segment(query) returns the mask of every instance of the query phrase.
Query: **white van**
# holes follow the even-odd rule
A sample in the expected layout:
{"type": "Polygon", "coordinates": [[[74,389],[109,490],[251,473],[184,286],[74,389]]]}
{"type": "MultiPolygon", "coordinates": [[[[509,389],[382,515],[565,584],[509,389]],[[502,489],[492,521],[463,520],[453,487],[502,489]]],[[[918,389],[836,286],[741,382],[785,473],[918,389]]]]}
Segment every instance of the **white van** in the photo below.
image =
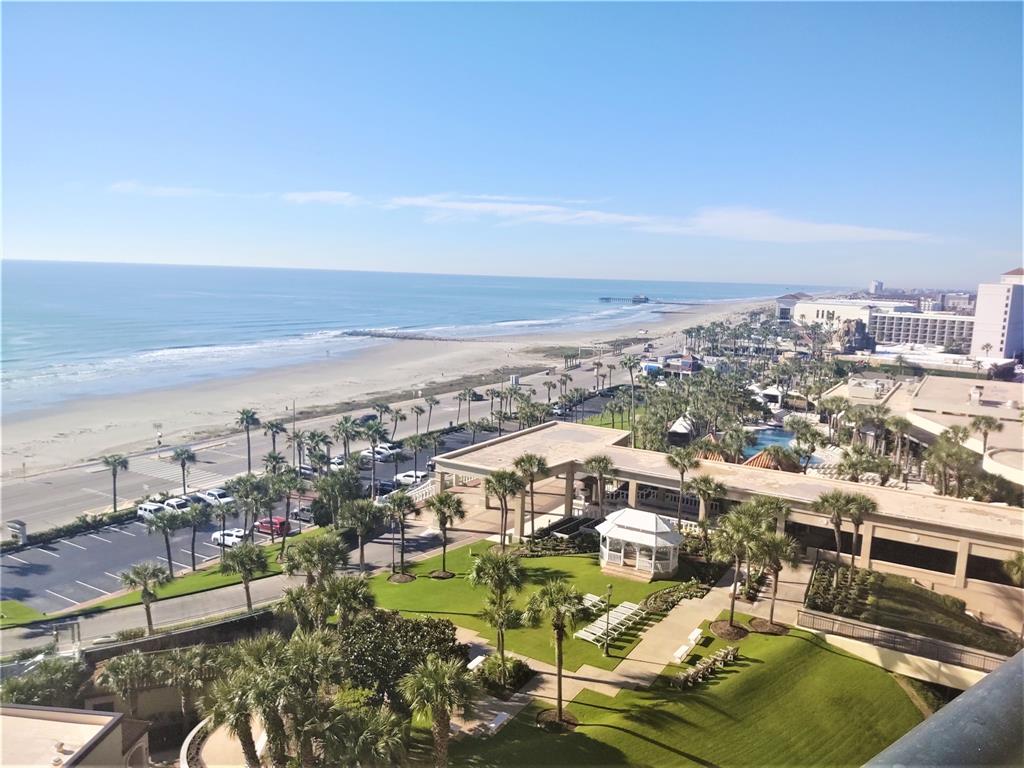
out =
{"type": "Polygon", "coordinates": [[[155,514],[166,511],[166,508],[162,504],[153,502],[146,502],[138,505],[136,509],[137,517],[145,520],[149,520],[153,518],[155,514]]]}

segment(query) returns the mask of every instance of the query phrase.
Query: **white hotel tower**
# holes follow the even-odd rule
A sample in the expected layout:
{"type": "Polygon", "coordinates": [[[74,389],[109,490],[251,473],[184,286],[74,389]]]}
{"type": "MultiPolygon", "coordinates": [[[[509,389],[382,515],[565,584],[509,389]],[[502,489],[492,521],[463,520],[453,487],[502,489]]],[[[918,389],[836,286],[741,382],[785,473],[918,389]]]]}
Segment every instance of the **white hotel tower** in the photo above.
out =
{"type": "Polygon", "coordinates": [[[1012,358],[1024,352],[1024,268],[1017,268],[1002,275],[999,283],[980,284],[978,288],[971,348],[971,354],[975,357],[1012,358]]]}

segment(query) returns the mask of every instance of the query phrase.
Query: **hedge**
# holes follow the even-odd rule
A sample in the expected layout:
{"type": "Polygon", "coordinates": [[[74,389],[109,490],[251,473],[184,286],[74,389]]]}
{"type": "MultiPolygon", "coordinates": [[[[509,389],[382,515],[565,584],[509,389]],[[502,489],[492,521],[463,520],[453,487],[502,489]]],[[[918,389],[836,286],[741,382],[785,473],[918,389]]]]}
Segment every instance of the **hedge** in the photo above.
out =
{"type": "Polygon", "coordinates": [[[20,542],[15,539],[5,539],[0,546],[0,552],[4,553],[17,551],[26,547],[45,543],[91,531],[97,530],[112,524],[129,522],[137,518],[136,511],[133,507],[125,510],[120,510],[115,514],[111,512],[94,515],[80,515],[72,522],[34,533],[29,533],[25,542],[20,542]]]}

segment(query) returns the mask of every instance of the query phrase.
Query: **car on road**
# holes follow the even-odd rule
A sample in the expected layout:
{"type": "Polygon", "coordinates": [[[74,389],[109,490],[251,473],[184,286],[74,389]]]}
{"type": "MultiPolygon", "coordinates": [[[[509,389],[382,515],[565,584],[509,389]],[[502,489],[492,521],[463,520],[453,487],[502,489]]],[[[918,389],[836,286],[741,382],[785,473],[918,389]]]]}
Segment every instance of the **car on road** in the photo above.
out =
{"type": "Polygon", "coordinates": [[[310,465],[304,464],[299,464],[299,473],[300,477],[307,479],[315,478],[317,474],[315,470],[310,465]]]}
{"type": "Polygon", "coordinates": [[[378,420],[377,415],[372,413],[360,416],[356,418],[357,423],[361,425],[365,425],[371,422],[378,420]]]}
{"type": "Polygon", "coordinates": [[[210,503],[199,493],[194,493],[184,497],[189,501],[190,505],[196,505],[203,508],[209,507],[210,503]]]}
{"type": "Polygon", "coordinates": [[[396,482],[389,480],[384,480],[378,479],[376,482],[376,493],[368,483],[364,487],[364,491],[367,496],[379,496],[387,494],[395,490],[396,488],[396,482]]]}
{"type": "Polygon", "coordinates": [[[390,460],[394,454],[394,450],[378,447],[375,449],[366,449],[359,454],[368,460],[372,458],[378,462],[385,462],[390,460]]]}
{"type": "Polygon", "coordinates": [[[471,394],[470,399],[474,402],[479,402],[485,400],[485,396],[481,393],[475,390],[471,390],[471,394]]]}
{"type": "Polygon", "coordinates": [[[174,497],[164,501],[163,506],[168,510],[175,512],[185,512],[189,507],[191,502],[187,498],[179,497],[174,497]]]}
{"type": "Polygon", "coordinates": [[[428,473],[423,471],[418,471],[410,470],[396,475],[395,474],[394,481],[396,485],[405,486],[412,486],[424,481],[428,477],[428,473]]]}
{"type": "Polygon", "coordinates": [[[290,529],[290,524],[286,518],[277,516],[258,520],[254,527],[254,531],[268,535],[273,535],[286,536],[290,529]]]}
{"type": "Polygon", "coordinates": [[[560,406],[554,406],[551,410],[551,415],[555,417],[563,417],[565,414],[565,410],[560,406]]]}
{"type": "Polygon", "coordinates": [[[338,470],[343,468],[347,465],[344,456],[336,456],[331,458],[330,465],[332,470],[338,470]]]}
{"type": "Polygon", "coordinates": [[[291,510],[290,515],[291,519],[297,520],[301,522],[310,523],[314,523],[313,513],[310,505],[304,504],[291,510]]]}
{"type": "Polygon", "coordinates": [[[216,506],[226,505],[234,502],[234,499],[229,492],[222,488],[214,488],[197,494],[211,505],[216,506]]]}
{"type": "Polygon", "coordinates": [[[136,509],[137,517],[146,520],[150,520],[158,513],[166,511],[165,507],[162,504],[153,502],[145,502],[138,505],[136,509]]]}
{"type": "Polygon", "coordinates": [[[246,531],[241,528],[232,528],[222,531],[215,531],[211,536],[211,543],[218,546],[231,547],[243,542],[246,537],[246,531]]]}

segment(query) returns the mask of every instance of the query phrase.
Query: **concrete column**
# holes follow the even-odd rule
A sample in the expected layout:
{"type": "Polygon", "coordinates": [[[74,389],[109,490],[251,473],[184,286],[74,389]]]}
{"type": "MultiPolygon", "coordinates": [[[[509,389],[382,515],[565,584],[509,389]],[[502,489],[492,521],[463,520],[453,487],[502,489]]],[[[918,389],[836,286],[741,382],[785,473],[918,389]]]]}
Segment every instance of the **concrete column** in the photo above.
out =
{"type": "Polygon", "coordinates": [[[639,482],[632,480],[628,481],[628,482],[628,506],[636,508],[637,504],[639,482]]]}
{"type": "Polygon", "coordinates": [[[957,557],[954,575],[954,586],[961,589],[966,588],[966,577],[967,567],[970,550],[970,541],[965,539],[959,539],[958,544],[957,557]]]}
{"type": "Polygon", "coordinates": [[[564,509],[564,517],[571,517],[573,510],[572,505],[574,494],[574,484],[575,478],[574,465],[570,464],[565,473],[564,509]]]}
{"type": "Polygon", "coordinates": [[[861,553],[858,557],[858,562],[860,567],[871,568],[871,549],[873,538],[874,523],[866,523],[862,526],[861,533],[861,553]]]}
{"type": "Polygon", "coordinates": [[[520,540],[523,538],[526,513],[526,491],[519,493],[515,501],[513,509],[513,541],[520,540]]]}
{"type": "Polygon", "coordinates": [[[443,492],[446,488],[448,475],[446,472],[440,471],[436,473],[437,475],[439,487],[439,491],[443,492]]]}
{"type": "Polygon", "coordinates": [[[484,509],[491,509],[490,495],[485,491],[484,494],[484,509]]]}

